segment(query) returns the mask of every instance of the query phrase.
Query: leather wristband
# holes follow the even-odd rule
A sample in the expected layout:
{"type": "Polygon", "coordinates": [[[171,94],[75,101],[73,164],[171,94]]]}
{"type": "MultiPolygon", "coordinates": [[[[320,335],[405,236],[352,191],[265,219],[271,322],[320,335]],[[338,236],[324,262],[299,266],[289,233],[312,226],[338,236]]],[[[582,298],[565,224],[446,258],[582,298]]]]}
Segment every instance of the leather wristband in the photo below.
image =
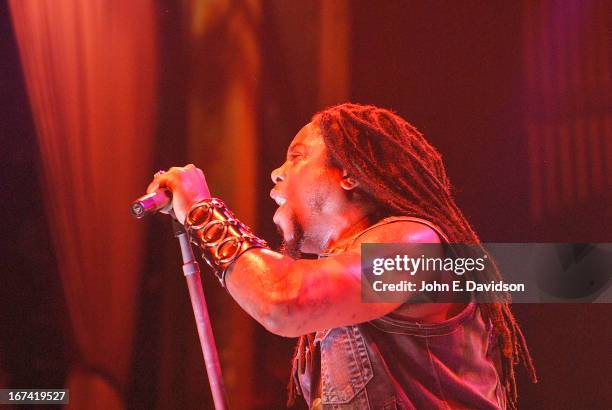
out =
{"type": "Polygon", "coordinates": [[[229,210],[223,201],[217,198],[211,198],[199,202],[193,205],[189,211],[185,223],[185,227],[191,242],[198,246],[202,252],[202,257],[213,269],[222,286],[225,287],[225,278],[227,270],[236,259],[247,250],[253,248],[268,248],[267,243],[253,234],[250,228],[235,218],[234,214],[229,210]]]}

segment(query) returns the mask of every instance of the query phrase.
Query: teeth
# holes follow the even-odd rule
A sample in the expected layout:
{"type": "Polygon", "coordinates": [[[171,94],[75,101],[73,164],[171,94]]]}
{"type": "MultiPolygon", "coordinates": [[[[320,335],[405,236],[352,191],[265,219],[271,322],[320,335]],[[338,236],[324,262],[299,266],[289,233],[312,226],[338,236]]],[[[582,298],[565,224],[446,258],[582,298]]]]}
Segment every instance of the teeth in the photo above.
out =
{"type": "Polygon", "coordinates": [[[279,206],[283,205],[286,201],[286,200],[280,192],[274,189],[273,188],[270,192],[270,196],[279,206]]]}

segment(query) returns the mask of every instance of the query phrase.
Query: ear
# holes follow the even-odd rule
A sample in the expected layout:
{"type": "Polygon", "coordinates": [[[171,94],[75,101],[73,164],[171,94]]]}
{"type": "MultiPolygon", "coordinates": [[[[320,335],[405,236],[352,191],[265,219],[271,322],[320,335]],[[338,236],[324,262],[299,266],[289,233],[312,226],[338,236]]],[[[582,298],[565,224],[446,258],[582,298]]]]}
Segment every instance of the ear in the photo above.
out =
{"type": "Polygon", "coordinates": [[[354,178],[350,176],[346,170],[343,170],[342,177],[340,184],[343,189],[348,191],[352,190],[358,186],[359,182],[354,179],[354,178]]]}

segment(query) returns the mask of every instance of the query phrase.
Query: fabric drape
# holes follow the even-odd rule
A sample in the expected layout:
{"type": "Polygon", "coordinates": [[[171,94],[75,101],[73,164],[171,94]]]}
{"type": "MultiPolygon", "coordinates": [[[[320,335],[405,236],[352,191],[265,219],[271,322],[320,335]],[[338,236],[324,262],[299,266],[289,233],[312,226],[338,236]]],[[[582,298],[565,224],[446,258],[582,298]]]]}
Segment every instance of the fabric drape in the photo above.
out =
{"type": "Polygon", "coordinates": [[[524,51],[523,68],[525,87],[524,99],[525,123],[530,172],[530,211],[533,220],[540,221],[546,216],[555,216],[603,199],[612,183],[612,143],[612,116],[609,109],[612,86],[610,71],[609,18],[605,2],[589,1],[573,1],[561,3],[548,0],[540,2],[523,1],[523,47],[524,51]]]}
{"type": "Polygon", "coordinates": [[[156,69],[155,26],[152,0],[89,0],[17,1],[9,3],[39,142],[46,209],[51,226],[54,248],[63,284],[73,332],[79,351],[79,358],[66,386],[71,389],[70,406],[74,408],[124,408],[122,393],[126,388],[130,364],[138,281],[143,249],[143,225],[131,219],[128,212],[129,201],[143,193],[151,173],[151,150],[154,131],[156,69]]]}

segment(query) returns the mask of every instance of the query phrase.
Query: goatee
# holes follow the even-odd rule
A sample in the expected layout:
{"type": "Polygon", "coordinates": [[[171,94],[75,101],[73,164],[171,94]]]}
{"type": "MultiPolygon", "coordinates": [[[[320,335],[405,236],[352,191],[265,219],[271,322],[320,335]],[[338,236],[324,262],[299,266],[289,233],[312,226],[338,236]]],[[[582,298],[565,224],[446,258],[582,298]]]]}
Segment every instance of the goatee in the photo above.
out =
{"type": "MultiPolygon", "coordinates": [[[[304,232],[302,227],[294,217],[291,220],[293,234],[291,239],[287,241],[283,239],[280,248],[279,252],[290,257],[294,259],[300,259],[304,256],[301,250],[304,240],[304,232]]],[[[281,228],[278,225],[277,228],[281,237],[285,237],[281,228]]]]}

